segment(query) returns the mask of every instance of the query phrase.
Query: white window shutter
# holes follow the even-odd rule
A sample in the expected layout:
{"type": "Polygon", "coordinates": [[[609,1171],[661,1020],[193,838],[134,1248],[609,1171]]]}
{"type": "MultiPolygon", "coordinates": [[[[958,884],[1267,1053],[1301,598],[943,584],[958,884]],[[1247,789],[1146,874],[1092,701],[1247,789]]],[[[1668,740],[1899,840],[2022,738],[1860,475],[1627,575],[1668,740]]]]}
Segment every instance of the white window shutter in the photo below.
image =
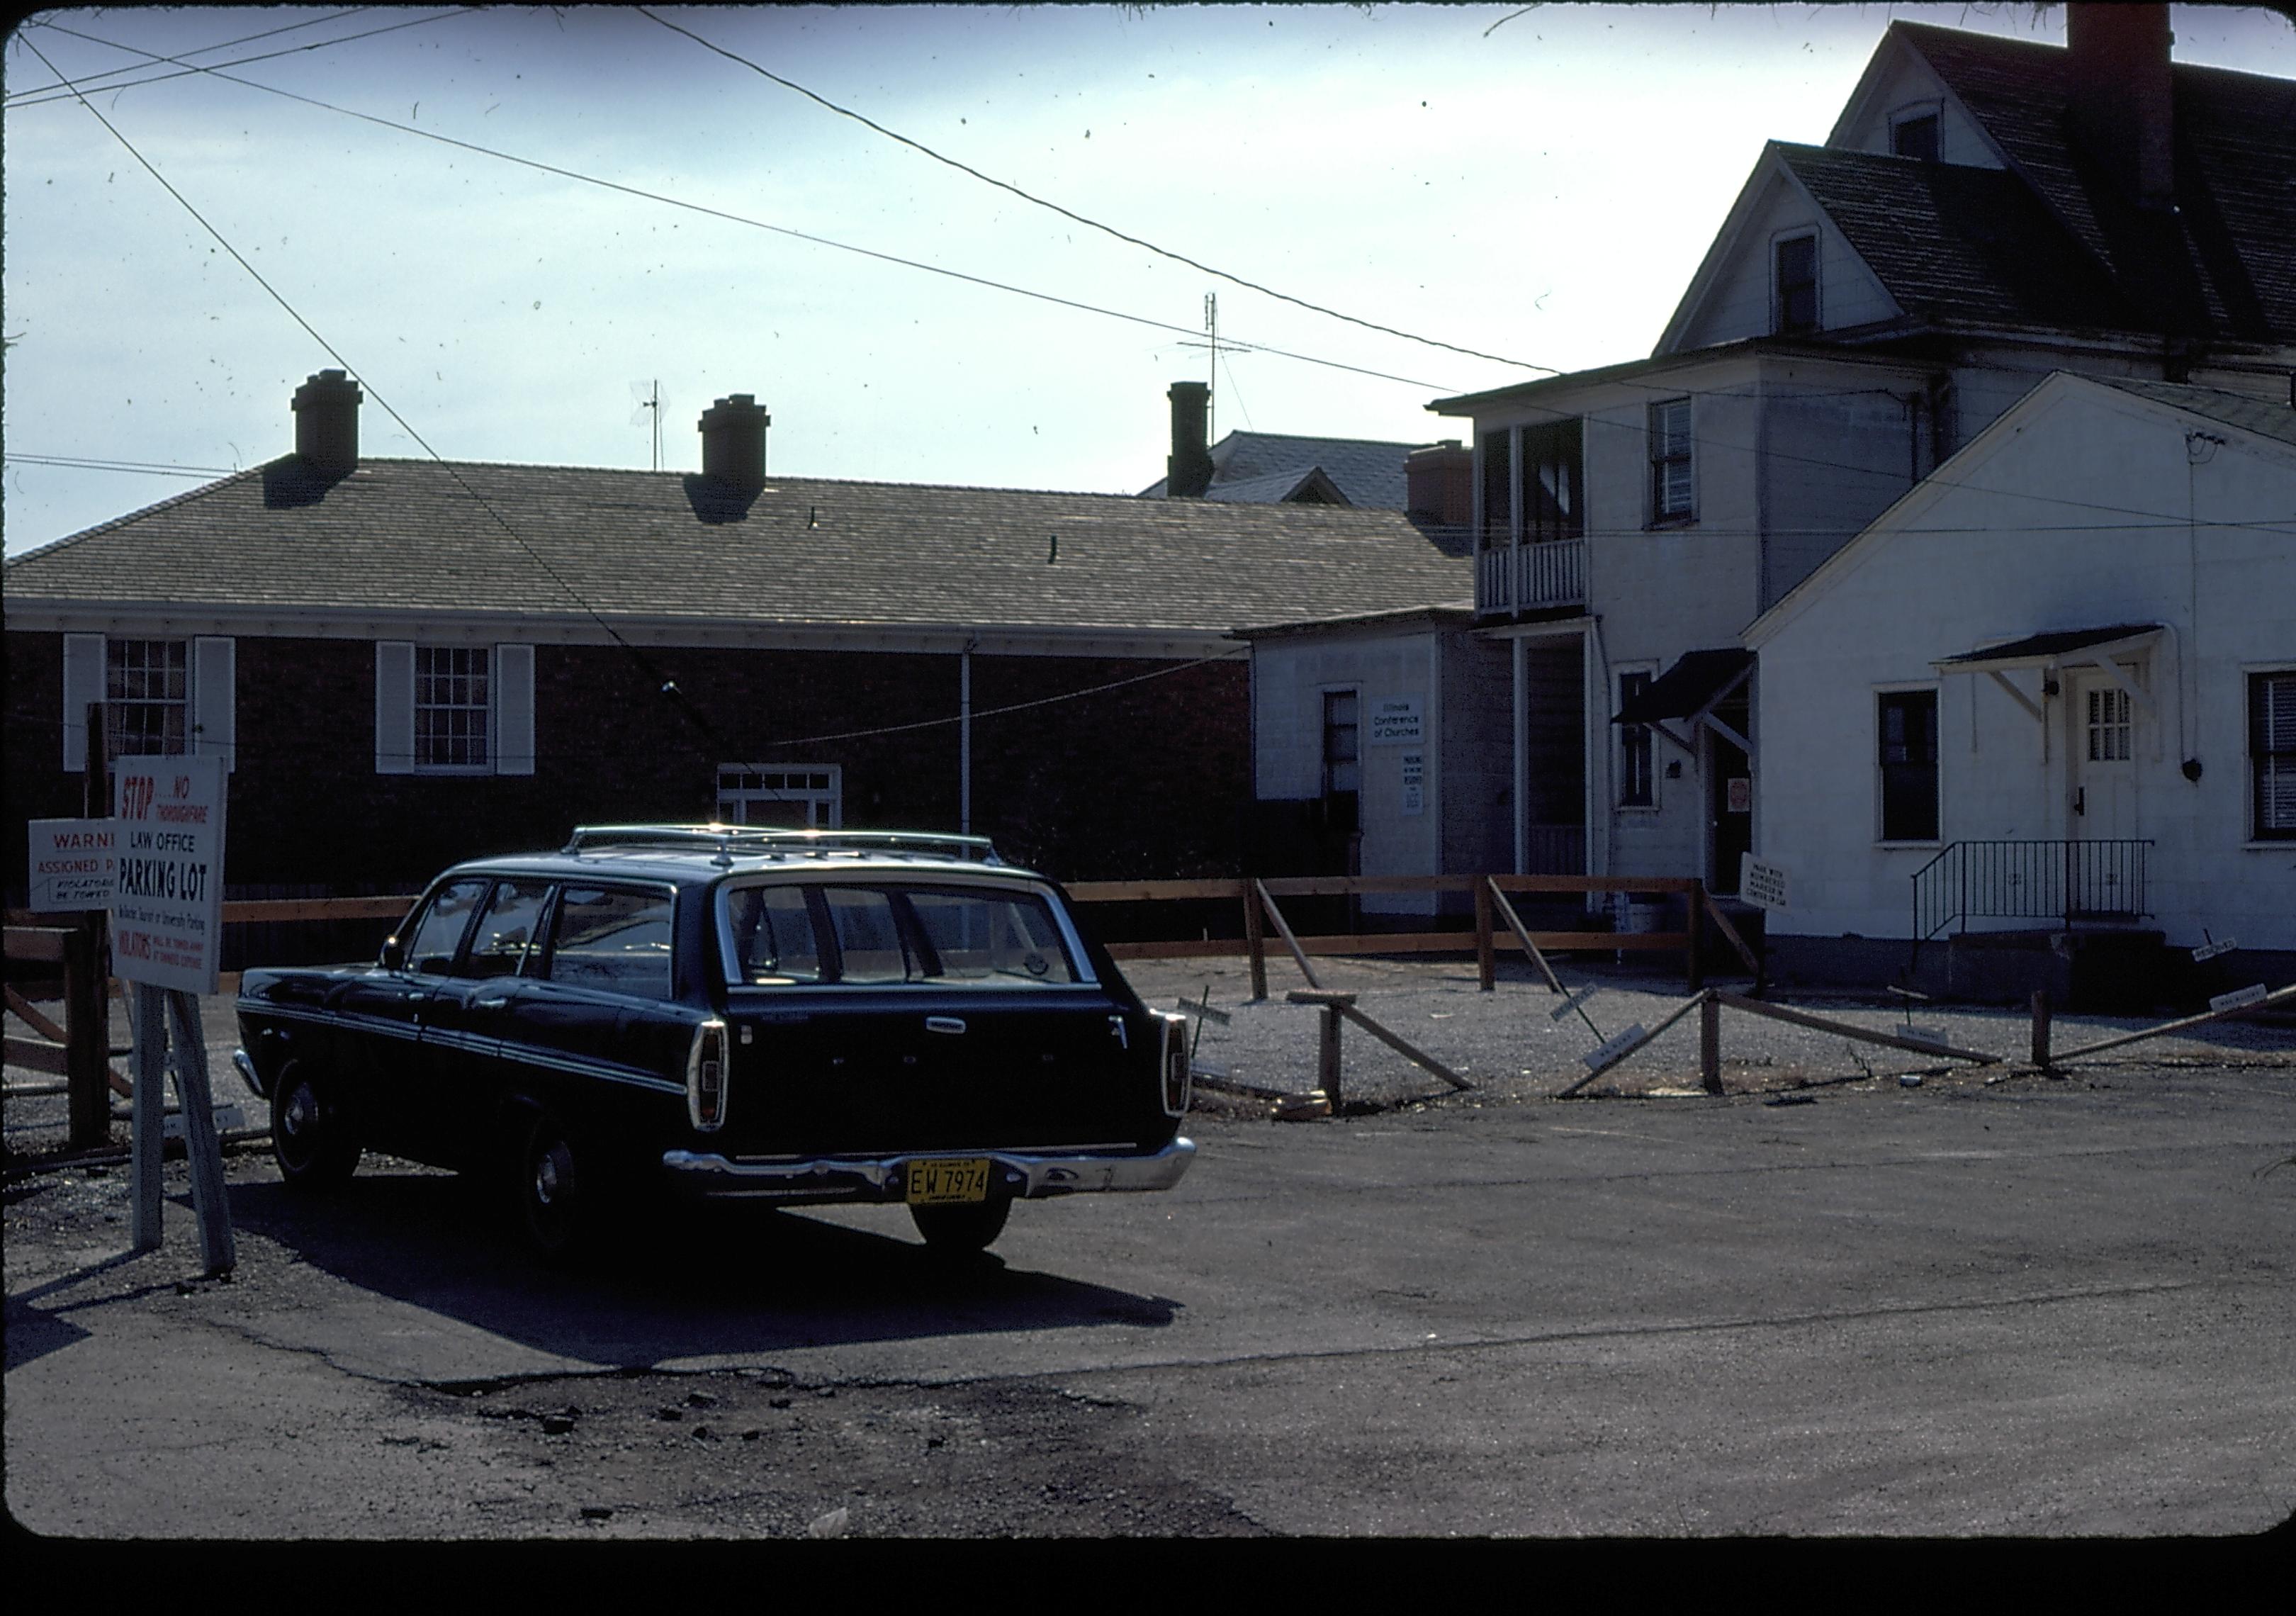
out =
{"type": "Polygon", "coordinates": [[[534,646],[521,644],[503,644],[494,646],[495,678],[496,773],[502,775],[531,775],[535,770],[534,705],[534,646]]]}
{"type": "Polygon", "coordinates": [[[192,693],[193,707],[193,751],[202,754],[221,754],[226,775],[235,771],[235,641],[228,637],[201,637],[193,641],[192,693]]]}
{"type": "Polygon", "coordinates": [[[379,774],[405,774],[413,772],[414,758],[414,647],[411,642],[376,642],[375,652],[375,771],[379,774]]]}
{"type": "Polygon", "coordinates": [[[102,634],[66,634],[63,637],[62,699],[62,769],[76,774],[85,770],[86,759],[86,710],[88,703],[104,701],[106,640],[102,634]]]}

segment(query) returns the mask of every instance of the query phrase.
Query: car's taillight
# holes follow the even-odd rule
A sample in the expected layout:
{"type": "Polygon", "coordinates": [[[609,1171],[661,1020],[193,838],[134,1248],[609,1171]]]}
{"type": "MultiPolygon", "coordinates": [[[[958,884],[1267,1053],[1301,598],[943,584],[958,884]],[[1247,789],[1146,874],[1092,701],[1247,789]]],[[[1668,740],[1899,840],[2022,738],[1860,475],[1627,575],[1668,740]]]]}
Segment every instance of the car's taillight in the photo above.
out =
{"type": "Polygon", "coordinates": [[[1167,1114],[1177,1117],[1185,1116],[1190,1102],[1191,1066],[1187,1021],[1184,1016],[1164,1012],[1157,1013],[1162,1029],[1160,1061],[1162,1104],[1167,1114]]]}
{"type": "Polygon", "coordinates": [[[689,1118],[695,1130],[713,1133],[724,1125],[726,1103],[728,1042],[725,1022],[712,1018],[697,1029],[689,1055],[686,1082],[689,1118]]]}

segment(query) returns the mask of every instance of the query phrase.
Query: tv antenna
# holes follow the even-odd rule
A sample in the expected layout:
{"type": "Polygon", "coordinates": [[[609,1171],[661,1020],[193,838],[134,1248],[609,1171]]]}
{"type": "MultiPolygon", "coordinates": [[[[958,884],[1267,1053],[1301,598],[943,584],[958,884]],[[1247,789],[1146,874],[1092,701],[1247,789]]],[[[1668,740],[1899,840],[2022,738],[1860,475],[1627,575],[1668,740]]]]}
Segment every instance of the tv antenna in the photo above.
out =
{"type": "Polygon", "coordinates": [[[661,398],[659,383],[658,380],[650,381],[633,381],[629,384],[631,395],[636,404],[629,418],[629,424],[638,424],[646,414],[651,414],[652,469],[657,472],[661,469],[662,435],[661,398]]]}

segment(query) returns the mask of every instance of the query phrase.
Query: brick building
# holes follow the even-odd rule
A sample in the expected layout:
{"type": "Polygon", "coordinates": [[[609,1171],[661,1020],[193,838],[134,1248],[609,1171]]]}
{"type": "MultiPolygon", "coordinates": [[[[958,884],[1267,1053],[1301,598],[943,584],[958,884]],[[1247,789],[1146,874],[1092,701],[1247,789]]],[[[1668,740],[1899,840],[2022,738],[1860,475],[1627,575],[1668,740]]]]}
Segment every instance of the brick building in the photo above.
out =
{"type": "Polygon", "coordinates": [[[24,821],[80,813],[86,704],[103,701],[110,751],[220,751],[232,760],[228,872],[234,887],[405,885],[461,857],[554,843],[577,822],[668,818],[972,830],[1062,878],[1233,871],[1250,779],[1248,654],[1227,632],[1241,622],[1349,616],[1401,599],[1464,595],[1470,565],[1447,529],[1423,529],[1398,512],[767,477],[765,410],[739,395],[704,414],[700,474],[359,458],[357,383],[327,371],[297,391],[297,452],[12,559],[6,565],[8,892],[20,903],[24,821]]]}

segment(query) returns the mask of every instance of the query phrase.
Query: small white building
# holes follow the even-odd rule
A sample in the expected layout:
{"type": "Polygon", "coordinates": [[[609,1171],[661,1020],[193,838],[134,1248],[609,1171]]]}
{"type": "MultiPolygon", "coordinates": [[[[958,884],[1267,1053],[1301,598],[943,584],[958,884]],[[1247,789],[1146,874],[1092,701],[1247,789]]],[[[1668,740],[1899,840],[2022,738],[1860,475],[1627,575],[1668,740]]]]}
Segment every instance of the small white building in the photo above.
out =
{"type": "MultiPolygon", "coordinates": [[[[2280,982],[2296,971],[2296,408],[2206,388],[2058,373],[2010,409],[1747,628],[1743,644],[1759,656],[1764,789],[1754,804],[1759,857],[1787,872],[1789,905],[1767,915],[1773,964],[1787,977],[1874,980],[1904,971],[1914,942],[1993,932],[2158,932],[2177,949],[2236,938],[2245,973],[2280,982]]],[[[1949,950],[1939,947],[1923,974],[1932,981],[1949,950]]]]}

